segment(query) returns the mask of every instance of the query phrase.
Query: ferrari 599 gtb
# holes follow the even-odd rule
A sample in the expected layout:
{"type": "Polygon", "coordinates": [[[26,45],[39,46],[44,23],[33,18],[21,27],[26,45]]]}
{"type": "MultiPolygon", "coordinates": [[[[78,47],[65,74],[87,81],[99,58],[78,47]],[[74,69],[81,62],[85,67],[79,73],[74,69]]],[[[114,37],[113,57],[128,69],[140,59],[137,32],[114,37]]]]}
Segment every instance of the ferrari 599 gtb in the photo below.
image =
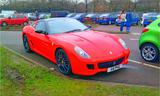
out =
{"type": "Polygon", "coordinates": [[[56,64],[57,64],[59,71],[64,74],[67,75],[72,74],[70,73],[81,75],[93,75],[100,72],[111,72],[119,69],[123,67],[126,63],[127,65],[130,52],[130,50],[122,39],[114,35],[92,30],[80,22],[74,19],[68,18],[53,18],[51,19],[45,19],[37,21],[32,25],[26,26],[23,29],[22,35],[23,39],[24,48],[26,52],[33,52],[33,51],[45,57],[50,60],[56,64]]]}

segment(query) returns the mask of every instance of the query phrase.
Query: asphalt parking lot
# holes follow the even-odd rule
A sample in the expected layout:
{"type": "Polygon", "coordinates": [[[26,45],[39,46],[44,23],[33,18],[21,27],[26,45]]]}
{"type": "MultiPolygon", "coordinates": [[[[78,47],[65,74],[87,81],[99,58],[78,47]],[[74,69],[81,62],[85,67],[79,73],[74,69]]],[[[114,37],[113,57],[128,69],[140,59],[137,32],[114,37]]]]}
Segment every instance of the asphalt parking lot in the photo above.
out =
{"type": "MultiPolygon", "coordinates": [[[[131,51],[129,62],[127,66],[121,70],[111,73],[100,73],[94,76],[85,77],[74,75],[73,75],[70,77],[81,79],[94,80],[96,81],[111,82],[117,83],[134,84],[146,86],[159,87],[160,85],[159,81],[160,79],[160,64],[156,63],[145,62],[140,56],[138,46],[138,40],[140,36],[142,28],[143,27],[138,27],[134,26],[131,30],[131,33],[127,34],[114,34],[119,36],[123,39],[124,39],[131,51]]],[[[24,52],[22,42],[21,36],[21,32],[19,31],[14,32],[12,31],[1,31],[0,34],[0,40],[2,44],[11,49],[21,54],[22,55],[35,61],[42,65],[46,66],[49,68],[55,67],[53,63],[41,56],[35,53],[30,53],[32,54],[26,53],[24,52]]],[[[110,25],[112,26],[100,25],[102,26],[98,26],[97,28],[99,27],[99,29],[112,30],[118,30],[118,27],[114,26],[110,25]]]]}

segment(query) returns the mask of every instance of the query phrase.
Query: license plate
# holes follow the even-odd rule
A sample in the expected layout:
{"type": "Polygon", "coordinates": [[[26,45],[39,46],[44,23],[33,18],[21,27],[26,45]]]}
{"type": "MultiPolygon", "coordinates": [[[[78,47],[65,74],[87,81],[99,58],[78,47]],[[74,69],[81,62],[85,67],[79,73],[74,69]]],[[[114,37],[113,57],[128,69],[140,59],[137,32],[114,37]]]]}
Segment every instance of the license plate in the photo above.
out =
{"type": "Polygon", "coordinates": [[[121,64],[111,67],[110,66],[107,70],[107,72],[112,72],[122,68],[124,66],[121,64]]]}
{"type": "Polygon", "coordinates": [[[152,20],[148,20],[148,22],[152,22],[152,20]]]}

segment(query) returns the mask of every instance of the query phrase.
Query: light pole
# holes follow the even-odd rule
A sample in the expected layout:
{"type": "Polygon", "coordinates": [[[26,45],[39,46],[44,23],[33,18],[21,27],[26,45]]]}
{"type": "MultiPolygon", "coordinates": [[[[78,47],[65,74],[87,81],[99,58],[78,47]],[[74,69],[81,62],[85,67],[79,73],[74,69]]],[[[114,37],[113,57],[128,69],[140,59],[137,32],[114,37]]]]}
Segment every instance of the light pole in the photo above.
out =
{"type": "Polygon", "coordinates": [[[75,9],[74,11],[76,14],[77,10],[78,0],[76,0],[75,3],[75,9]]]}
{"type": "Polygon", "coordinates": [[[85,10],[86,8],[85,12],[87,13],[88,11],[88,0],[85,0],[85,10]]]}
{"type": "Polygon", "coordinates": [[[138,0],[130,0],[133,4],[134,2],[134,11],[136,11],[137,4],[138,0]]]}
{"type": "Polygon", "coordinates": [[[159,0],[158,7],[158,12],[160,12],[160,2],[159,0]]]}
{"type": "Polygon", "coordinates": [[[108,2],[108,7],[109,11],[112,11],[112,9],[110,5],[111,4],[111,0],[106,0],[107,4],[108,2]]]}

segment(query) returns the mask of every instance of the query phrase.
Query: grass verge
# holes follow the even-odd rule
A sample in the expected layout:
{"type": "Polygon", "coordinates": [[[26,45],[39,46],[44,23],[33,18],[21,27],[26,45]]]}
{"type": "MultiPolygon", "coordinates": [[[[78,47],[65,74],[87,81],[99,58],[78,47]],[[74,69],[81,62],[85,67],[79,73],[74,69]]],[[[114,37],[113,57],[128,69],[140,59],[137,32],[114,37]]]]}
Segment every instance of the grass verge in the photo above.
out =
{"type": "Polygon", "coordinates": [[[0,46],[0,73],[1,71],[0,78],[0,90],[1,96],[159,96],[160,92],[159,93],[160,90],[155,88],[142,87],[136,86],[112,85],[103,85],[102,83],[86,81],[72,79],[58,76],[49,71],[48,70],[37,65],[32,64],[29,62],[5,49],[4,47],[0,46]]]}
{"type": "Polygon", "coordinates": [[[8,26],[2,27],[0,25],[0,31],[21,31],[24,26],[18,25],[11,25],[13,26],[9,25],[8,26]]]}

